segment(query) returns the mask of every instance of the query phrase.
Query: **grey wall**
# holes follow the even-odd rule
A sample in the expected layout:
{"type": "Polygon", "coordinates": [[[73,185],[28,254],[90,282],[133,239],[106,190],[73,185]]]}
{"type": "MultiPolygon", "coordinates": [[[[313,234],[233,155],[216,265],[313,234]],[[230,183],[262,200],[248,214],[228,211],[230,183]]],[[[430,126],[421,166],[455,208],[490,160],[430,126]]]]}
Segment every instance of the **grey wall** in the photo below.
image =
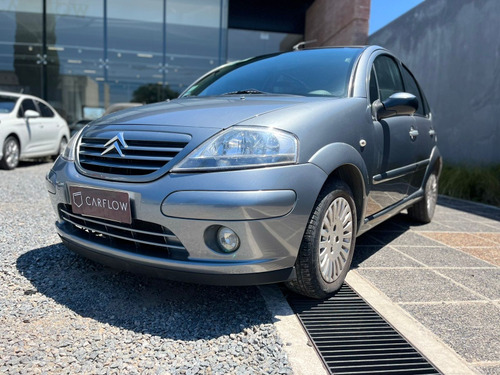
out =
{"type": "Polygon", "coordinates": [[[436,125],[440,150],[447,163],[473,165],[500,164],[500,0],[427,0],[369,37],[369,44],[377,44],[387,48],[400,57],[413,72],[420,83],[430,103],[436,125]]]}

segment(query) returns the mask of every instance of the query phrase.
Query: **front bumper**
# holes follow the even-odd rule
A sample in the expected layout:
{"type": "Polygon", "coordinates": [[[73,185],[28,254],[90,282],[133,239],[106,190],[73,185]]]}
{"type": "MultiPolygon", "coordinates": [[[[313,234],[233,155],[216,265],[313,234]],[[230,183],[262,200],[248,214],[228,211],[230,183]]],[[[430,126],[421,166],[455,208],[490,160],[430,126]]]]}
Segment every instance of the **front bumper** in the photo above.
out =
{"type": "Polygon", "coordinates": [[[89,258],[113,267],[171,279],[209,284],[238,285],[253,285],[284,281],[294,277],[293,269],[300,244],[313,206],[321,188],[327,177],[321,169],[311,164],[234,171],[190,174],[168,174],[156,181],[145,183],[127,183],[95,179],[78,174],[73,163],[59,158],[47,176],[47,185],[53,206],[58,214],[57,231],[68,248],[89,258]],[[80,232],[65,221],[59,210],[70,205],[69,190],[70,185],[127,191],[130,196],[133,220],[151,223],[166,228],[175,235],[185,249],[185,256],[179,258],[135,251],[115,245],[94,241],[85,233],[80,232]],[[209,237],[211,228],[226,226],[238,234],[241,244],[236,252],[224,255],[212,246],[209,237]]]}

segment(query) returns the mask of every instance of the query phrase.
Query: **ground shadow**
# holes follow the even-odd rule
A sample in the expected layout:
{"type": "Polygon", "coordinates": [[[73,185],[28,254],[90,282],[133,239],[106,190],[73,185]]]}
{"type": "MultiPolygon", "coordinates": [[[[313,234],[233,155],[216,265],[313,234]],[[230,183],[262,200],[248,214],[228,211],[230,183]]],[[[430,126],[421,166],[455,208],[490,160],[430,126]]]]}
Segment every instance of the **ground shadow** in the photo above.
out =
{"type": "Polygon", "coordinates": [[[134,331],[172,339],[192,340],[216,338],[227,334],[240,332],[246,328],[262,324],[272,323],[272,319],[263,299],[256,287],[216,287],[168,281],[113,270],[71,253],[62,243],[29,251],[18,258],[17,267],[20,273],[32,283],[34,289],[24,291],[28,299],[31,294],[40,293],[67,307],[81,316],[91,318],[103,323],[134,331]],[[185,327],[179,332],[178,326],[185,327]]]}
{"type": "Polygon", "coordinates": [[[17,167],[15,168],[19,169],[26,168],[42,164],[51,164],[54,162],[50,157],[47,157],[43,158],[39,158],[24,160],[20,161],[17,167]]]}
{"type": "Polygon", "coordinates": [[[444,207],[461,211],[469,213],[486,218],[498,221],[500,221],[500,208],[479,203],[452,198],[445,196],[440,195],[438,199],[438,204],[444,207]]]}
{"type": "Polygon", "coordinates": [[[409,218],[407,214],[400,213],[375,227],[362,235],[356,239],[356,245],[351,266],[351,269],[358,268],[360,264],[365,261],[387,245],[401,236],[413,227],[424,225],[409,218]]]}

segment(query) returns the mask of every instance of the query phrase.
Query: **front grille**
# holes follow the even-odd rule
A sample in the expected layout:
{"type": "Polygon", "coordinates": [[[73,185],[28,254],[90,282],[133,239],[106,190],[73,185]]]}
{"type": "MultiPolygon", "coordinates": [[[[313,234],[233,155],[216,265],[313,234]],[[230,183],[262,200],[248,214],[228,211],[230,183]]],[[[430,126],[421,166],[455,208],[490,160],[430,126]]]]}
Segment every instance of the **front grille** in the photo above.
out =
{"type": "Polygon", "coordinates": [[[60,205],[59,212],[61,218],[74,234],[93,242],[121,250],[143,255],[169,259],[186,260],[188,255],[187,251],[178,238],[168,229],[160,225],[139,220],[135,220],[130,224],[118,223],[103,219],[86,217],[72,212],[70,205],[60,205]]]}
{"type": "Polygon", "coordinates": [[[156,172],[168,164],[187,145],[191,138],[188,134],[162,132],[132,131],[114,133],[108,132],[103,134],[87,133],[81,139],[78,152],[78,162],[81,169],[88,174],[92,175],[99,174],[99,177],[112,179],[118,176],[147,176],[156,172]]]}

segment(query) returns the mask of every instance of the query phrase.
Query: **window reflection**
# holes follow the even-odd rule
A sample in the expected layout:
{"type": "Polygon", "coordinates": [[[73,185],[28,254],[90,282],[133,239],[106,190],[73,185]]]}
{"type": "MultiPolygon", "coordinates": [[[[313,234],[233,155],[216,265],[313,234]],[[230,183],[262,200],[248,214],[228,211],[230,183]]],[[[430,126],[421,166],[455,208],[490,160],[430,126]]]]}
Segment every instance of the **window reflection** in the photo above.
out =
{"type": "Polygon", "coordinates": [[[24,1],[0,1],[0,89],[8,91],[29,93],[34,95],[41,96],[43,91],[42,70],[43,51],[42,38],[42,2],[38,0],[28,0],[24,1]]]}
{"type": "Polygon", "coordinates": [[[231,61],[240,60],[256,56],[279,52],[292,50],[293,46],[303,40],[303,36],[300,34],[292,34],[273,32],[260,31],[237,29],[228,29],[228,59],[231,61]]]}
{"type": "Polygon", "coordinates": [[[227,29],[228,0],[106,0],[0,0],[0,89],[15,92],[22,91],[47,99],[70,124],[89,117],[99,116],[110,104],[134,101],[147,102],[163,100],[183,91],[189,84],[208,71],[228,60],[233,60],[288,49],[300,39],[301,35],[227,29]],[[44,3],[46,15],[44,31],[44,3]]]}

